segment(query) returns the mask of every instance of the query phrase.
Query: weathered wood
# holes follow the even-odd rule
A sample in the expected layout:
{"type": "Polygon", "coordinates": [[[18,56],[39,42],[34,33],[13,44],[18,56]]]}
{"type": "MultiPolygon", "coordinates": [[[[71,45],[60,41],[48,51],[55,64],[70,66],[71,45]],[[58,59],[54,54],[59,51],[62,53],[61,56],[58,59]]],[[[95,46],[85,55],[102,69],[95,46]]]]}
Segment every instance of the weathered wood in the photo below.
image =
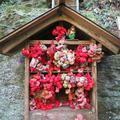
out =
{"type": "MultiPolygon", "coordinates": [[[[72,40],[67,40],[63,43],[69,45],[77,45],[82,44],[83,45],[87,45],[91,43],[91,40],[81,40],[76,39],[72,40]]],[[[53,40],[37,40],[38,41],[43,44],[44,44],[48,45],[52,43],[50,42],[53,40]]],[[[52,41],[54,41],[54,44],[58,44],[59,43],[55,40],[52,41]]],[[[35,40],[32,40],[32,43],[34,43],[34,41],[37,41],[35,40]]]]}
{"type": "Polygon", "coordinates": [[[58,0],[58,5],[65,4],[65,0],[58,0]]]}
{"type": "MultiPolygon", "coordinates": [[[[57,71],[52,71],[52,74],[56,74],[61,73],[59,74],[68,73],[68,71],[59,71],[61,72],[57,71]]],[[[46,74],[50,72],[47,71],[42,71],[39,73],[46,74]]],[[[89,72],[93,72],[90,70],[84,70],[83,72],[85,73],[89,72]]],[[[71,72],[74,73],[75,74],[76,73],[80,73],[78,71],[74,70],[71,72]]],[[[31,74],[36,74],[38,72],[31,72],[31,74]]]]}
{"type": "Polygon", "coordinates": [[[25,95],[24,94],[25,107],[24,116],[24,120],[29,120],[29,60],[27,57],[25,60],[25,78],[24,85],[25,89],[24,93],[25,95]]]}
{"type": "Polygon", "coordinates": [[[21,43],[32,35],[33,35],[40,30],[47,26],[47,24],[50,25],[51,23],[50,21],[52,20],[50,19],[54,19],[53,20],[52,24],[53,23],[55,22],[54,18],[55,15],[56,17],[57,11],[60,8],[58,7],[57,7],[48,12],[45,12],[47,13],[40,16],[42,17],[39,17],[30,22],[17,30],[8,35],[2,39],[0,41],[0,51],[4,52],[3,53],[7,52],[13,48],[21,43]],[[4,48],[1,47],[4,46],[4,48]],[[5,49],[7,50],[2,50],[5,49]],[[52,16],[53,16],[52,18],[51,17],[52,16]]]}
{"type": "MultiPolygon", "coordinates": [[[[94,107],[93,106],[92,110],[95,114],[95,120],[98,120],[98,109],[97,96],[97,64],[98,63],[94,62],[92,64],[92,73],[91,71],[92,75],[93,80],[94,78],[95,85],[92,92],[93,92],[92,95],[92,104],[94,107]]],[[[96,43],[96,41],[94,40],[91,41],[94,43],[96,43]]]]}
{"type": "MultiPolygon", "coordinates": [[[[67,6],[71,7],[72,9],[76,9],[77,10],[79,9],[79,6],[78,5],[80,3],[78,2],[79,0],[64,0],[64,2],[62,4],[68,5],[67,6]],[[77,3],[78,3],[78,4],[77,3]]],[[[56,0],[55,4],[57,5],[61,4],[59,3],[59,0],[56,0]]]]}
{"type": "Polygon", "coordinates": [[[120,39],[119,39],[108,32],[102,28],[91,21],[87,19],[81,15],[67,7],[62,7],[62,10],[61,11],[66,15],[77,23],[77,22],[82,23],[80,24],[86,28],[86,29],[90,29],[89,30],[94,32],[96,36],[101,37],[101,36],[105,39],[109,40],[110,41],[114,44],[120,47],[120,39]]]}
{"type": "Polygon", "coordinates": [[[94,38],[95,40],[99,42],[103,45],[108,49],[114,53],[115,54],[119,53],[120,49],[118,46],[119,45],[112,44],[106,37],[106,39],[101,35],[98,34],[91,29],[86,29],[87,26],[83,24],[82,23],[77,17],[75,21],[75,19],[70,19],[69,17],[65,16],[63,16],[64,21],[68,22],[69,20],[69,23],[73,24],[75,26],[83,31],[87,34],[94,38]]]}
{"type": "Polygon", "coordinates": [[[13,49],[14,47],[15,49],[15,46],[19,45],[21,43],[31,36],[38,32],[44,28],[57,21],[58,21],[58,18],[56,17],[52,17],[54,18],[49,18],[47,21],[46,18],[44,22],[44,20],[39,21],[39,23],[34,27],[35,28],[31,30],[33,31],[30,31],[28,30],[27,34],[25,34],[21,36],[19,35],[18,37],[17,35],[15,39],[14,37],[14,42],[15,40],[14,44],[12,41],[8,43],[5,44],[3,50],[2,48],[2,53],[6,53],[13,49]],[[44,23],[42,24],[39,26],[40,23],[44,23]]]}
{"type": "Polygon", "coordinates": [[[92,110],[95,114],[95,118],[97,118],[94,120],[98,120],[98,110],[97,97],[97,65],[95,61],[92,65],[92,76],[94,80],[95,84],[95,85],[92,92],[92,103],[93,107],[92,110]]]}

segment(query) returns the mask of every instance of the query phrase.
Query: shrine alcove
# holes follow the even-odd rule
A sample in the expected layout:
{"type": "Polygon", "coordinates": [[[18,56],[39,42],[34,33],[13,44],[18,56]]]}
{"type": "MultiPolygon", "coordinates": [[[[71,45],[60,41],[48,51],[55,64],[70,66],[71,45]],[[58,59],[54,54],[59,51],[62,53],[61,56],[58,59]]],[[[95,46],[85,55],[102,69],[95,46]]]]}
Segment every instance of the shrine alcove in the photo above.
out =
{"type": "MultiPolygon", "coordinates": [[[[55,27],[60,25],[61,26],[66,27],[64,28],[68,29],[73,25],[68,22],[64,21],[59,21],[57,22],[56,22],[52,24],[51,24],[45,28],[43,29],[39,32],[35,34],[31,37],[29,38],[32,40],[38,40],[36,39],[45,40],[50,40],[54,39],[54,36],[52,35],[52,31],[55,27]]],[[[78,26],[75,26],[76,31],[76,35],[75,39],[84,40],[89,40],[92,38],[90,36],[81,30],[76,27],[78,26]]]]}
{"type": "MultiPolygon", "coordinates": [[[[26,113],[30,120],[38,120],[43,117],[44,119],[59,120],[61,119],[68,120],[68,116],[70,120],[74,118],[76,114],[82,114],[88,119],[97,119],[97,91],[96,93],[97,87],[97,75],[96,70],[97,70],[96,66],[96,62],[92,63],[89,70],[85,70],[84,72],[86,75],[89,71],[94,80],[95,84],[94,88],[89,91],[89,95],[88,95],[91,102],[91,108],[89,109],[84,109],[84,108],[79,110],[70,108],[69,105],[65,106],[64,105],[60,107],[51,109],[52,110],[45,111],[40,109],[36,109],[32,111],[29,112],[29,114],[28,115],[29,108],[28,102],[29,100],[29,80],[31,75],[35,74],[37,73],[30,73],[28,69],[29,64],[31,64],[32,59],[28,60],[27,58],[26,61],[26,76],[27,76],[25,81],[26,89],[26,97],[27,104],[26,109],[27,113],[26,113]],[[67,115],[68,114],[70,115],[67,115]]],[[[54,42],[56,46],[58,42],[55,40],[55,36],[52,35],[52,31],[58,26],[62,26],[63,27],[67,30],[71,28],[73,25],[67,22],[63,21],[58,21],[48,26],[35,34],[29,38],[30,41],[28,45],[26,46],[31,46],[29,45],[36,43],[34,42],[39,42],[43,44],[43,45],[47,45],[48,50],[51,44],[51,41],[55,41],[54,42]]],[[[66,40],[65,43],[66,44],[68,49],[70,49],[74,50],[80,45],[84,46],[88,46],[92,43],[94,43],[98,44],[98,42],[95,42],[95,40],[84,32],[77,28],[77,26],[75,26],[75,38],[72,40],[66,40]]],[[[65,89],[63,87],[60,92],[56,94],[57,101],[58,100],[63,102],[67,102],[66,101],[68,98],[65,93],[65,89]]],[[[57,75],[66,73],[67,74],[66,70],[61,70],[60,74],[58,71],[53,71],[53,74],[57,75]]],[[[79,72],[75,71],[74,71],[75,73],[73,74],[77,74],[79,72]]],[[[47,72],[46,72],[42,74],[47,74],[47,72]]],[[[65,38],[68,39],[70,38],[65,38]]]]}

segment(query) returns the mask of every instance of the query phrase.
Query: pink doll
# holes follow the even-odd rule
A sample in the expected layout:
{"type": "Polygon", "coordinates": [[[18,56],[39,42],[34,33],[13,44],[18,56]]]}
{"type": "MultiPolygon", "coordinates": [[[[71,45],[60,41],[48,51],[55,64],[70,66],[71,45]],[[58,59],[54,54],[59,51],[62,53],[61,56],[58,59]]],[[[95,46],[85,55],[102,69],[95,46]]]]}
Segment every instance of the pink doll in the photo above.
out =
{"type": "Polygon", "coordinates": [[[32,58],[30,62],[30,67],[35,68],[37,65],[39,61],[38,59],[32,58]]]}
{"type": "Polygon", "coordinates": [[[76,101],[79,109],[84,108],[87,102],[87,100],[84,93],[84,89],[85,88],[82,87],[78,88],[75,92],[75,94],[77,98],[76,100],[78,101],[76,101]]]}
{"type": "Polygon", "coordinates": [[[96,54],[97,45],[93,43],[91,43],[89,47],[88,54],[91,58],[92,57],[96,54]]]}
{"type": "Polygon", "coordinates": [[[82,114],[78,114],[77,117],[77,118],[74,119],[76,120],[86,120],[83,116],[82,114]]]}
{"type": "Polygon", "coordinates": [[[34,99],[30,99],[30,109],[31,111],[36,109],[36,104],[34,99]]]}

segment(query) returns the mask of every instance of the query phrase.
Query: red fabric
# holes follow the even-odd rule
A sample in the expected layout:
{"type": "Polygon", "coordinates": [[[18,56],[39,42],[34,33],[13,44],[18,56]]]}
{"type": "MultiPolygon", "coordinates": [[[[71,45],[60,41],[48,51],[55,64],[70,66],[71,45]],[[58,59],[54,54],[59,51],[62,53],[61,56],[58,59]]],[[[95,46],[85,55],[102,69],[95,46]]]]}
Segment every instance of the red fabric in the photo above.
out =
{"type": "Polygon", "coordinates": [[[88,84],[85,88],[85,90],[89,90],[88,91],[92,89],[94,85],[94,81],[90,74],[88,73],[87,72],[86,76],[88,83],[88,84]]]}

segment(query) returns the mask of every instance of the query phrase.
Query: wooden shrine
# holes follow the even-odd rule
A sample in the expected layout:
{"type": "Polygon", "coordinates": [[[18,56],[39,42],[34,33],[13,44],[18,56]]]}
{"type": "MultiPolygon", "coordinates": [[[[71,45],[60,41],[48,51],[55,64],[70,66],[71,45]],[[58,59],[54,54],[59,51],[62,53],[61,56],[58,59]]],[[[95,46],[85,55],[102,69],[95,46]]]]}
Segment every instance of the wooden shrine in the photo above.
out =
{"type": "MultiPolygon", "coordinates": [[[[62,114],[66,113],[68,111],[71,113],[69,114],[73,114],[70,118],[71,120],[74,119],[76,113],[80,113],[88,120],[96,120],[98,119],[97,102],[97,69],[96,62],[93,62],[90,67],[89,69],[85,69],[84,71],[85,73],[90,72],[92,76],[93,80],[94,78],[95,85],[91,92],[90,91],[91,107],[90,109],[80,109],[82,110],[74,109],[69,108],[71,107],[65,106],[61,107],[52,109],[53,110],[49,110],[49,114],[52,113],[54,116],[53,120],[54,119],[57,117],[57,119],[55,120],[60,119],[64,119],[60,117],[62,116],[62,114]],[[61,111],[61,115],[60,113],[61,111]],[[60,114],[57,114],[58,113],[60,114]]],[[[45,114],[47,112],[43,110],[39,110],[31,111],[29,109],[29,86],[30,88],[29,84],[30,76],[37,73],[33,72],[29,72],[29,69],[30,63],[29,59],[26,59],[25,70],[26,75],[25,80],[25,104],[26,102],[25,111],[25,119],[28,120],[28,119],[32,120],[36,120],[40,118],[42,119],[41,117],[41,113],[45,114]]],[[[76,40],[69,41],[65,41],[64,45],[73,46],[71,47],[76,48],[76,46],[80,45],[84,45],[85,46],[90,45],[90,44],[95,42],[94,40],[90,40],[86,41],[87,40],[82,41],[75,39],[76,40]]],[[[38,43],[38,41],[44,45],[49,45],[51,44],[51,40],[37,40],[38,43]]],[[[59,71],[61,72],[56,71],[52,71],[52,74],[61,74],[68,73],[68,72],[64,70],[65,71],[59,71]]],[[[78,71],[73,71],[74,74],[78,73],[78,71]]],[[[33,42],[29,44],[30,45],[36,42],[37,41],[33,41],[33,42]]],[[[42,71],[41,72],[41,73],[46,74],[46,72],[42,71]]],[[[55,44],[57,44],[57,43],[54,39],[55,44]]],[[[67,118],[63,118],[66,120],[67,120],[67,118]]],[[[26,46],[28,47],[30,46],[26,46]]],[[[49,117],[49,115],[47,116],[49,117]]],[[[51,117],[50,119],[52,119],[51,117]]]]}
{"type": "MultiPolygon", "coordinates": [[[[80,45],[84,47],[89,50],[89,46],[92,44],[97,44],[95,45],[101,44],[100,50],[104,51],[105,55],[108,54],[118,54],[120,51],[120,39],[115,36],[94,23],[75,11],[66,5],[64,0],[60,0],[58,6],[57,6],[45,13],[28,23],[16,30],[4,37],[0,39],[0,53],[4,54],[5,55],[13,55],[17,50],[25,48],[29,49],[31,45],[35,44],[37,42],[47,46],[48,52],[52,40],[54,41],[54,45],[57,46],[59,41],[55,40],[55,36],[51,35],[53,29],[57,26],[61,26],[67,29],[67,30],[72,26],[76,27],[75,28],[75,36],[70,41],[67,37],[63,44],[66,45],[68,49],[72,49],[72,51],[76,51],[76,48],[80,45]]],[[[56,120],[65,119],[63,120],[68,120],[68,116],[70,120],[71,120],[75,119],[76,115],[80,113],[87,119],[85,120],[98,120],[97,96],[97,68],[96,61],[92,62],[89,68],[90,69],[84,69],[85,74],[89,72],[92,77],[94,80],[94,86],[90,91],[89,96],[91,103],[90,102],[91,108],[89,109],[71,109],[71,108],[67,106],[63,106],[49,110],[45,111],[40,109],[36,109],[32,111],[30,111],[30,79],[32,75],[36,74],[36,71],[32,72],[31,73],[29,68],[32,59],[30,58],[31,59],[26,58],[25,61],[25,79],[24,83],[25,87],[25,120],[40,120],[45,119],[56,120]],[[66,113],[66,117],[62,115],[66,113]]],[[[52,75],[53,74],[60,74],[67,73],[69,72],[63,69],[59,71],[58,69],[49,71],[49,68],[48,71],[41,71],[40,73],[47,75],[50,71],[52,75]]],[[[72,73],[74,74],[78,74],[78,65],[76,70],[73,69],[72,73]]],[[[74,64],[72,64],[72,65],[74,69],[74,64]]]]}

